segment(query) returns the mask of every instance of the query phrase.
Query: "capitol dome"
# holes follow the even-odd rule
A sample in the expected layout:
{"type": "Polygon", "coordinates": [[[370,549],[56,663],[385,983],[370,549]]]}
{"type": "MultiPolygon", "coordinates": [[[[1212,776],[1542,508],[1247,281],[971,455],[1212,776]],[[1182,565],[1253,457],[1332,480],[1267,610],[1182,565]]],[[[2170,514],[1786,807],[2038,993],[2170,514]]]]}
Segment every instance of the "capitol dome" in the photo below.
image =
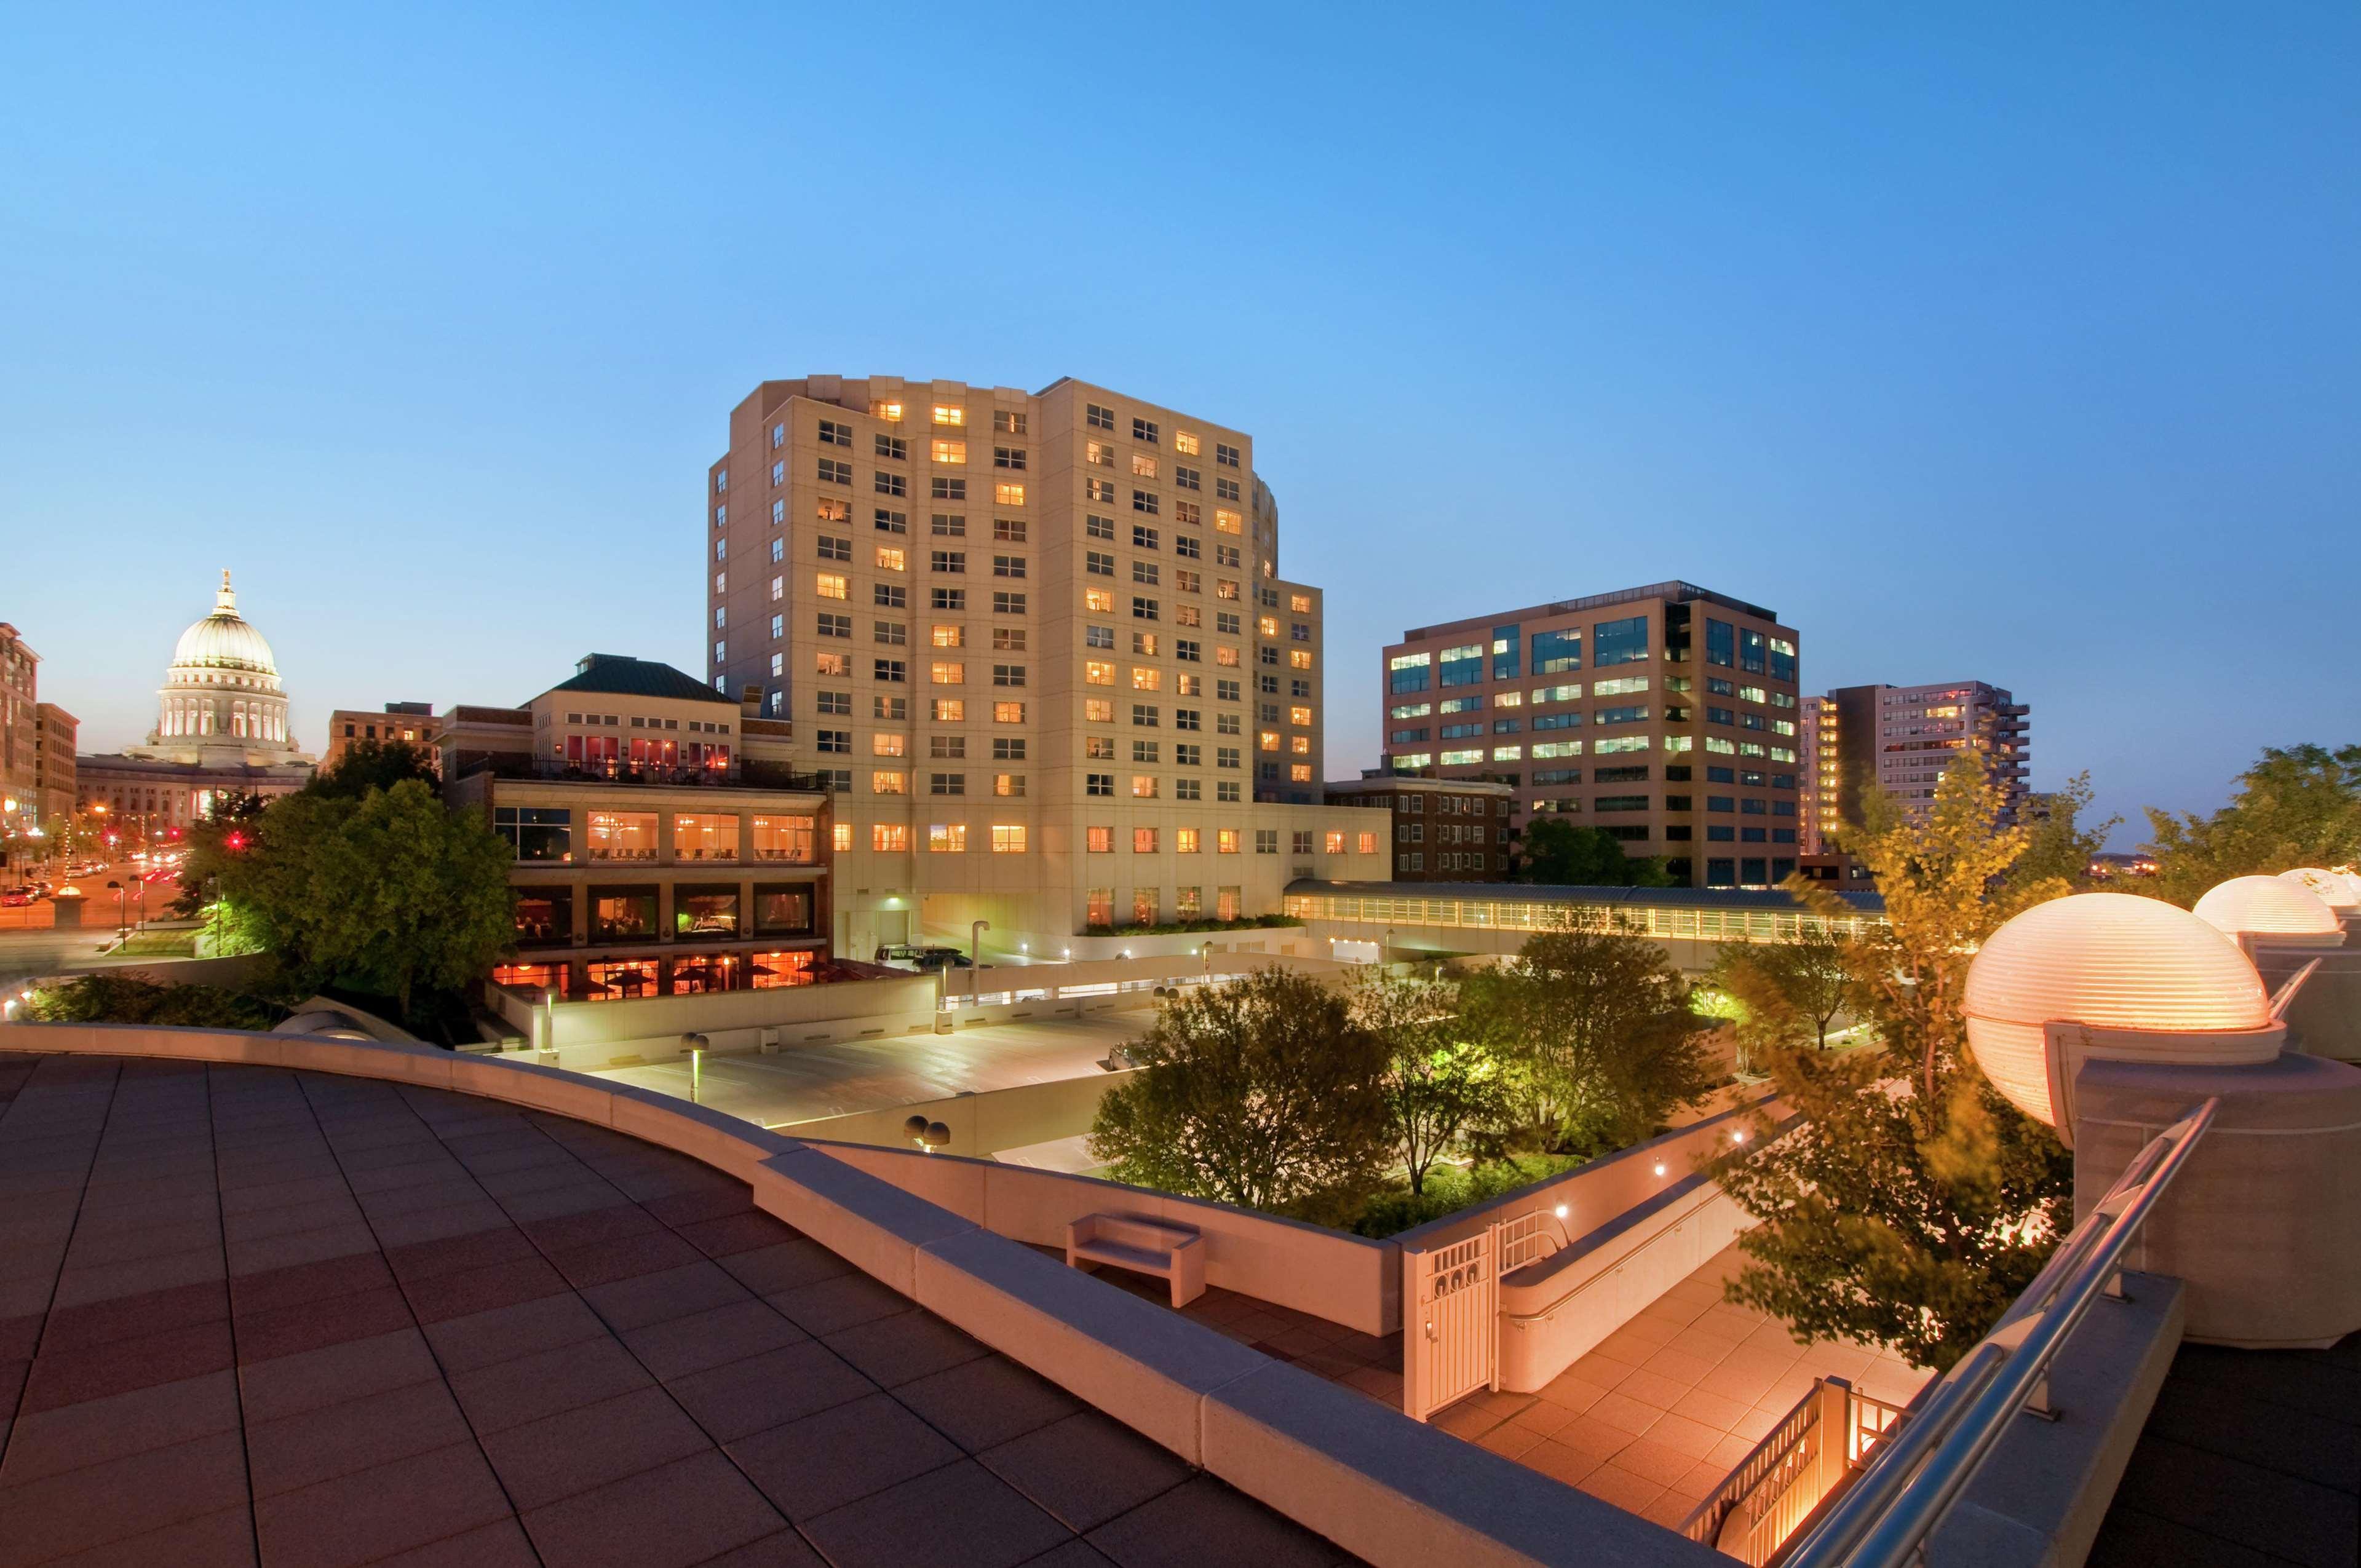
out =
{"type": "Polygon", "coordinates": [[[271,649],[260,632],[239,614],[229,572],[224,571],[212,613],[189,626],[179,637],[159,697],[159,722],[143,747],[129,749],[132,756],[192,764],[266,766],[310,762],[290,737],[287,698],[271,649]]]}
{"type": "Polygon", "coordinates": [[[2352,875],[2317,868],[2299,868],[2280,873],[2279,880],[2297,884],[2309,890],[2333,911],[2346,911],[2361,907],[2361,887],[2356,887],[2356,879],[2352,875]]]}
{"type": "Polygon", "coordinates": [[[279,671],[268,642],[253,626],[237,614],[229,572],[225,571],[213,613],[187,627],[176,644],[172,660],[173,670],[223,669],[253,673],[269,677],[275,689],[279,671]]]}
{"type": "Polygon", "coordinates": [[[2105,1055],[2195,1064],[2246,1062],[2276,1057],[2281,1031],[2274,1028],[2263,983],[2252,961],[2222,931],[2191,913],[2158,900],[2119,894],[2084,894],[2041,904],[2012,918],[1990,938],[1971,963],[1963,999],[1969,1042],[1980,1067],[2001,1092],[2027,1115],[2054,1127],[2060,1122],[2054,1089],[2070,1092],[2072,1063],[2053,1063],[2046,1024],[2073,1022],[2098,1030],[2153,1034],[2148,1043],[2105,1042],[2105,1055]]]}
{"type": "Polygon", "coordinates": [[[2291,878],[2253,875],[2229,879],[2198,899],[2192,913],[2231,937],[2254,936],[2284,946],[2333,947],[2343,943],[2343,927],[2331,906],[2307,885],[2291,878]]]}

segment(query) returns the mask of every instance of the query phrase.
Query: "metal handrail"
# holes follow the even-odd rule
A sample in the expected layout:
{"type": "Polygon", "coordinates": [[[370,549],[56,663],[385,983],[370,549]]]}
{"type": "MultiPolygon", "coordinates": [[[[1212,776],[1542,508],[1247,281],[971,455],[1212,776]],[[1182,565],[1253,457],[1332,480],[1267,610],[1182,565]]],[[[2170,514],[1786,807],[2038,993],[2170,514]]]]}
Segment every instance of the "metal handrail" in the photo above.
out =
{"type": "Polygon", "coordinates": [[[2049,1362],[2096,1299],[2114,1293],[2122,1256],[2213,1121],[2221,1102],[2211,1097],[2148,1143],[1985,1338],[1937,1387],[1861,1476],[1784,1559],[1788,1568],[1899,1568],[1913,1558],[1989,1457],[2011,1419],[2045,1391],[2049,1362]]]}

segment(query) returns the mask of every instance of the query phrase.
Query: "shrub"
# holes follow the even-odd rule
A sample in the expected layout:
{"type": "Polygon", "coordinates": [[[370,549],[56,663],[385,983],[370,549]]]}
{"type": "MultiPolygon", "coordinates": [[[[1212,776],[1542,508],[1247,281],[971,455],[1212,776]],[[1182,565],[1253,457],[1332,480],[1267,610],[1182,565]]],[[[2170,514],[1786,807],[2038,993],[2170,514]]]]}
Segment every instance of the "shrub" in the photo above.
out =
{"type": "Polygon", "coordinates": [[[127,976],[94,973],[36,993],[27,1011],[36,1022],[92,1023],[268,1030],[288,1015],[285,1010],[260,999],[206,984],[167,986],[127,976]]]}

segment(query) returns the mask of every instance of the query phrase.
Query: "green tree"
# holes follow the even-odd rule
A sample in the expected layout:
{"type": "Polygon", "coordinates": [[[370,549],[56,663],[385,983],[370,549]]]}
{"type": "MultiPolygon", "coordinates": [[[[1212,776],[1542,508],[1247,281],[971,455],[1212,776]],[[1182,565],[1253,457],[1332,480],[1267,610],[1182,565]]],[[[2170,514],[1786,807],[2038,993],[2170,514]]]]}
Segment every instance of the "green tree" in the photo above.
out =
{"type": "Polygon", "coordinates": [[[441,782],[434,752],[402,740],[382,740],[363,739],[347,749],[333,767],[319,770],[306,786],[308,790],[358,801],[373,790],[388,790],[406,780],[415,780],[424,784],[432,794],[440,795],[441,782]]]}
{"type": "Polygon", "coordinates": [[[1149,1032],[1126,1050],[1141,1070],[1102,1098],[1089,1147],[1122,1181],[1307,1217],[1344,1217],[1376,1182],[1388,1152],[1389,1132],[1383,1082],[1389,1064],[1386,1043],[1355,1021],[1346,998],[1312,979],[1272,967],[1225,985],[1198,988],[1165,1003],[1149,1032]]]}
{"type": "Polygon", "coordinates": [[[2156,894],[2186,907],[2222,881],[2246,874],[2271,874],[2302,866],[2337,867],[2361,858],[2361,744],[2333,749],[2305,743],[2286,749],[2270,748],[2242,775],[2230,803],[2209,816],[2178,815],[2152,807],[2147,811],[2159,871],[2151,886],[2156,894]]]}
{"type": "Polygon", "coordinates": [[[1847,942],[1817,926],[1785,942],[1724,946],[1713,975],[1713,982],[1738,1001],[1746,1016],[1740,1021],[1741,1038],[1763,1047],[1826,1046],[1828,1035],[1837,1018],[1864,1006],[1864,992],[1854,972],[1847,942]]]}
{"type": "Polygon", "coordinates": [[[371,789],[334,833],[320,843],[301,918],[309,959],[357,987],[394,996],[406,1017],[417,988],[450,992],[478,978],[513,946],[513,897],[508,883],[511,848],[474,815],[447,811],[421,780],[408,778],[385,790],[371,789]]]}
{"type": "Polygon", "coordinates": [[[1516,959],[1470,977],[1463,988],[1463,1010],[1471,1036],[1485,1042],[1509,1069],[1513,1113],[1528,1135],[1553,1150],[1587,1146],[1622,1146],[1649,1136],[1676,1105],[1696,1102],[1710,1088],[1715,1074],[1700,1038],[1708,1025],[1692,1011],[1689,985],[1653,939],[1619,930],[1539,933],[1526,941],[1516,959]]]}
{"type": "MultiPolygon", "coordinates": [[[[2005,1102],[1972,1063],[1959,1005],[1974,947],[2014,909],[2069,891],[2057,878],[2008,882],[2031,830],[1998,823],[2003,799],[1980,753],[1961,752],[1943,776],[1923,821],[1907,819],[1885,798],[1872,799],[1861,828],[1841,835],[1841,847],[1871,868],[1885,898],[1886,922],[1847,946],[1848,963],[1881,1043],[1856,1053],[1773,1048],[1767,1056],[1785,1108],[1805,1122],[1783,1139],[1760,1136],[1707,1166],[1719,1182],[1760,1223],[1739,1243],[1749,1262],[1729,1287],[1730,1299],[1784,1316],[1800,1338],[1834,1337],[1893,1344],[1916,1365],[1948,1368],[1975,1342],[2037,1273],[2070,1220],[2070,1159],[2052,1135],[2005,1102]]],[[[1854,913],[1828,891],[1795,878],[1787,885],[1803,903],[1835,918],[1854,913]]]]}
{"type": "Polygon", "coordinates": [[[1537,817],[1524,830],[1518,880],[1526,883],[1557,885],[1661,887],[1672,885],[1660,858],[1626,855],[1622,842],[1600,828],[1573,824],[1554,817],[1537,817]]]}
{"type": "Polygon", "coordinates": [[[2042,812],[2026,817],[2026,838],[2019,854],[2001,877],[2000,906],[2011,914],[2025,905],[2029,894],[2032,903],[2055,894],[2059,885],[2072,891],[2088,891],[2094,885],[2089,871],[2092,858],[2103,850],[2109,832],[2123,820],[2114,816],[2084,827],[2081,820],[2094,795],[2087,771],[2071,777],[2062,788],[2048,796],[2042,812]]]}
{"type": "Polygon", "coordinates": [[[1407,1174],[1412,1193],[1423,1195],[1432,1168],[1468,1130],[1496,1123],[1507,1106],[1505,1086],[1488,1048],[1467,1037],[1459,1019],[1459,986],[1452,981],[1393,976],[1374,965],[1356,976],[1349,992],[1353,1018],[1383,1044],[1389,1056],[1382,1088],[1393,1152],[1407,1174]]]}

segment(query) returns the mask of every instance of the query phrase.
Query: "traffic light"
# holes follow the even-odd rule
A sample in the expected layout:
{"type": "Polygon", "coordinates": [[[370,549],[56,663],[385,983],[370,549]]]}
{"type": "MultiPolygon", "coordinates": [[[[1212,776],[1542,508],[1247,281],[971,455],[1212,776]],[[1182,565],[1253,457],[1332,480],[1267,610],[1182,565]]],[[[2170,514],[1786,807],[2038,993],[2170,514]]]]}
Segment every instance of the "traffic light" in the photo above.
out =
{"type": "Polygon", "coordinates": [[[241,851],[246,846],[246,837],[241,833],[233,831],[225,839],[225,847],[232,851],[241,851]]]}

